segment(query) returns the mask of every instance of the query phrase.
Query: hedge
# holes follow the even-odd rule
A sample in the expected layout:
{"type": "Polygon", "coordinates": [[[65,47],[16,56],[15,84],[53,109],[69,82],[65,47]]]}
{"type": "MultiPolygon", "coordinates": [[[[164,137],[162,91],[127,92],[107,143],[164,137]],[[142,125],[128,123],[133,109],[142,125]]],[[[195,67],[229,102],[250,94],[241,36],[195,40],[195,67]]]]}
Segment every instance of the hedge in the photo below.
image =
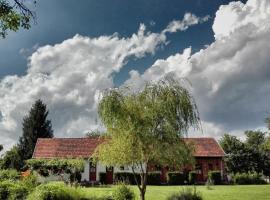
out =
{"type": "MultiPolygon", "coordinates": [[[[116,172],[114,178],[115,182],[122,182],[127,183],[133,185],[137,184],[136,183],[136,179],[135,181],[134,175],[133,173],[125,172],[118,172],[117,174],[116,172]]],[[[147,184],[150,185],[160,185],[161,183],[161,174],[158,172],[149,172],[147,178],[147,184]]],[[[140,179],[140,174],[135,174],[137,181],[139,181],[140,183],[141,177],[140,179]]]]}
{"type": "Polygon", "coordinates": [[[187,178],[186,174],[178,172],[169,172],[167,175],[168,184],[171,185],[181,185],[185,184],[186,180],[187,182],[187,178]]]}
{"type": "Polygon", "coordinates": [[[147,180],[147,184],[150,185],[160,185],[161,183],[161,173],[157,172],[150,172],[149,174],[148,172],[147,180]]]}
{"type": "MultiPolygon", "coordinates": [[[[134,175],[133,173],[125,172],[119,172],[114,174],[114,178],[115,182],[122,182],[133,185],[136,185],[136,181],[135,180],[134,175]]],[[[140,176],[139,174],[135,174],[137,181],[141,182],[140,181],[140,176]]]]}
{"type": "Polygon", "coordinates": [[[213,184],[218,185],[216,184],[221,184],[222,182],[221,172],[219,171],[211,171],[209,172],[208,173],[208,179],[212,181],[213,184]]]}
{"type": "Polygon", "coordinates": [[[267,182],[263,179],[263,175],[260,173],[254,172],[251,172],[247,173],[237,173],[233,175],[233,180],[234,184],[240,184],[238,185],[249,184],[267,184],[267,182]]]}
{"type": "Polygon", "coordinates": [[[197,178],[195,177],[197,177],[197,173],[194,171],[190,171],[189,174],[188,181],[189,179],[189,184],[195,184],[197,182],[197,178]]]}

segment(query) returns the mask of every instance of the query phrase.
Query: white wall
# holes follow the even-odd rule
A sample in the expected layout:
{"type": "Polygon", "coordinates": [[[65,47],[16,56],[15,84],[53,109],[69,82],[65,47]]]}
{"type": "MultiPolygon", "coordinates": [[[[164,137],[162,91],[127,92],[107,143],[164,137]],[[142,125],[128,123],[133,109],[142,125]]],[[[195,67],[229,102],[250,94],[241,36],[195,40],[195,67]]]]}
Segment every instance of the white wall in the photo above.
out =
{"type": "MultiPolygon", "coordinates": [[[[97,179],[95,180],[99,181],[100,180],[99,173],[106,173],[106,166],[101,163],[102,162],[97,162],[96,175],[97,179]]],[[[116,173],[121,172],[132,173],[132,168],[129,166],[125,166],[124,169],[120,169],[120,167],[114,167],[113,172],[116,173]]],[[[135,168],[134,172],[135,171],[137,173],[141,172],[140,171],[140,168],[135,168]]],[[[143,169],[145,170],[145,165],[143,165],[143,169]]]]}
{"type": "Polygon", "coordinates": [[[84,162],[85,162],[84,166],[84,170],[81,175],[82,175],[81,181],[85,181],[83,180],[89,181],[89,174],[90,170],[89,169],[90,165],[89,160],[85,160],[84,162]]]}

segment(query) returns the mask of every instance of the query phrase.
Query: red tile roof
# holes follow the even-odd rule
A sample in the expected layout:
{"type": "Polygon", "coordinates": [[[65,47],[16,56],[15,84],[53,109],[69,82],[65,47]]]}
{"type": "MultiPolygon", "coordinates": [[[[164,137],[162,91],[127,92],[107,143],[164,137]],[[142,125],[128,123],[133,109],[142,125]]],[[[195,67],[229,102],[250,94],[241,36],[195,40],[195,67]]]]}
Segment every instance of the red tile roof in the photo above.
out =
{"type": "Polygon", "coordinates": [[[90,138],[39,138],[37,141],[33,155],[33,158],[79,158],[77,157],[85,158],[89,158],[92,153],[93,153],[95,149],[102,141],[97,137],[94,137],[90,138]]]}
{"type": "Polygon", "coordinates": [[[225,154],[222,148],[214,138],[184,138],[184,141],[188,143],[190,143],[194,145],[195,151],[194,156],[197,157],[221,157],[225,156],[225,154]]]}
{"type": "MultiPolygon", "coordinates": [[[[36,144],[36,146],[33,154],[33,158],[75,158],[79,157],[84,158],[88,158],[93,153],[95,149],[102,141],[97,137],[90,138],[39,138],[36,144]]],[[[195,147],[195,152],[194,157],[221,157],[225,155],[224,151],[222,149],[216,141],[215,139],[211,138],[185,138],[184,141],[190,143],[192,143],[195,147]]]]}

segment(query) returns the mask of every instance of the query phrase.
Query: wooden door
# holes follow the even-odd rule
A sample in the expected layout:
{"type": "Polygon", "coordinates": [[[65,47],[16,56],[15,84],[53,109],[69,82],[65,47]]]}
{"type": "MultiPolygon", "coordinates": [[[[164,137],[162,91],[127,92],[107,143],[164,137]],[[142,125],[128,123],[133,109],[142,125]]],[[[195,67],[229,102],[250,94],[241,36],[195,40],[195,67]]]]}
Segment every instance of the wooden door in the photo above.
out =
{"type": "Polygon", "coordinates": [[[113,167],[106,167],[106,184],[113,184],[113,167]]]}
{"type": "Polygon", "coordinates": [[[197,163],[195,167],[196,171],[196,175],[197,173],[196,180],[198,182],[203,182],[204,181],[203,174],[203,167],[201,163],[198,164],[197,163]]]}
{"type": "Polygon", "coordinates": [[[91,162],[90,161],[89,174],[89,180],[92,181],[96,181],[96,165],[91,162]]]}

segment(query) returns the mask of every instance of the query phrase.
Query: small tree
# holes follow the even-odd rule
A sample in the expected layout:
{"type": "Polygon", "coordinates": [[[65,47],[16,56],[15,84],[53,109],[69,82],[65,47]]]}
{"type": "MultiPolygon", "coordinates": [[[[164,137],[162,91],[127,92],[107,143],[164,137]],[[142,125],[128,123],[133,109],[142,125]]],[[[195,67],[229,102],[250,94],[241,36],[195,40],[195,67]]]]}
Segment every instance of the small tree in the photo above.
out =
{"type": "Polygon", "coordinates": [[[179,167],[193,162],[192,155],[192,149],[185,144],[181,138],[191,126],[198,127],[199,121],[199,117],[195,102],[189,92],[176,81],[172,79],[168,78],[155,83],[148,83],[143,90],[139,92],[133,92],[127,88],[114,89],[110,89],[104,92],[98,109],[100,118],[107,128],[107,140],[96,149],[95,156],[103,163],[110,166],[131,166],[138,187],[140,191],[140,196],[141,200],[145,200],[145,195],[147,183],[148,168],[150,164],[179,167]],[[136,179],[135,172],[135,168],[139,170],[140,178],[140,182],[136,179]]]}
{"type": "Polygon", "coordinates": [[[31,158],[38,138],[52,138],[53,136],[53,132],[52,128],[51,121],[47,119],[47,118],[49,111],[48,111],[46,106],[41,100],[37,100],[34,104],[30,110],[29,114],[23,119],[23,133],[22,137],[20,137],[18,145],[20,155],[23,159],[24,160],[30,159],[31,158]]]}

